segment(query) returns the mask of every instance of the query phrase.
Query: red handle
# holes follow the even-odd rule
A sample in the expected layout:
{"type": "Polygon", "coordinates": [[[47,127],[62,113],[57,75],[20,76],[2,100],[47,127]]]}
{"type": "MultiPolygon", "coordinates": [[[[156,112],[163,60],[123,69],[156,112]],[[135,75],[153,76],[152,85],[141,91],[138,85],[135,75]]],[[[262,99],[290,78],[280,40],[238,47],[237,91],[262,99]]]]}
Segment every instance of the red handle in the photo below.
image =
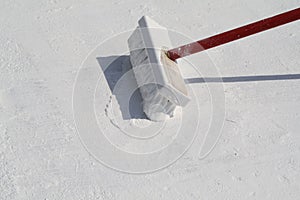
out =
{"type": "Polygon", "coordinates": [[[204,39],[185,45],[172,49],[167,52],[168,57],[173,60],[187,56],[193,54],[215,47],[252,35],[281,25],[295,21],[300,19],[300,8],[295,9],[272,17],[240,27],[211,37],[204,39]]]}

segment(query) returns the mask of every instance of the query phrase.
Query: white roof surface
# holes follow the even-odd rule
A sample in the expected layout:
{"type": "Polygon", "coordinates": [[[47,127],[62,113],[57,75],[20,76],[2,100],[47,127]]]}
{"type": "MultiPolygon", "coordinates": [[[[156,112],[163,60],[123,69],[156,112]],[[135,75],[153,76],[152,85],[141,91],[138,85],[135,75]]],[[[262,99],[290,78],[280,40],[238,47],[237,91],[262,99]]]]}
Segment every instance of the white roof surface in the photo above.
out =
{"type": "MultiPolygon", "coordinates": [[[[299,21],[193,56],[179,62],[184,77],[190,81],[189,89],[196,92],[189,110],[183,110],[182,120],[184,125],[188,122],[193,124],[184,127],[179,133],[185,133],[184,138],[176,135],[178,121],[167,122],[164,126],[160,124],[152,124],[145,119],[132,119],[124,117],[120,111],[124,105],[118,105],[126,94],[127,84],[120,84],[119,90],[112,94],[95,56],[105,57],[128,54],[127,39],[141,16],[148,15],[164,26],[174,31],[174,46],[202,38],[295,8],[300,4],[299,0],[280,1],[266,0],[243,1],[235,0],[224,1],[216,0],[192,1],[141,1],[137,0],[123,1],[118,0],[106,1],[55,1],[2,1],[0,8],[0,199],[6,200],[17,199],[192,199],[297,199],[300,195],[300,81],[299,77],[300,71],[300,25],[299,21]],[[90,130],[81,131],[79,119],[85,125],[92,127],[87,110],[91,108],[83,102],[91,100],[83,93],[76,93],[81,99],[72,100],[74,84],[80,82],[78,91],[93,93],[89,87],[90,81],[100,79],[95,95],[95,114],[103,131],[112,143],[117,143],[114,149],[106,149],[90,130]],[[173,138],[182,138],[167,152],[151,157],[153,163],[149,163],[143,156],[173,142],[173,138]],[[128,153],[139,153],[142,159],[127,163],[132,157],[117,156],[119,148],[128,153]],[[153,129],[157,131],[164,127],[161,138],[151,141],[146,140],[153,129]],[[135,175],[128,172],[142,172],[146,166],[148,171],[160,169],[154,173],[135,175]],[[75,79],[82,63],[89,67],[83,69],[84,76],[75,79]],[[121,129],[129,130],[135,137],[126,138],[121,129]],[[200,130],[194,131],[193,119],[198,119],[200,130]],[[185,139],[191,139],[195,131],[197,137],[191,145],[185,139]],[[293,80],[278,80],[290,79],[283,74],[296,74],[293,80]],[[145,136],[142,145],[137,138],[140,134],[145,136]],[[214,77],[227,77],[224,84],[214,77]],[[210,151],[220,133],[220,137],[216,146],[210,151]],[[147,126],[152,126],[145,131],[139,129],[147,126]],[[259,75],[268,75],[268,81],[259,75]],[[210,77],[203,84],[203,77],[210,77]],[[211,134],[204,138],[209,129],[211,134]],[[100,50],[95,52],[96,45],[100,50]],[[179,40],[178,32],[182,34],[179,40]]],[[[99,59],[102,68],[106,59],[99,59]]],[[[126,57],[122,57],[122,64],[126,63],[126,57]]]]}

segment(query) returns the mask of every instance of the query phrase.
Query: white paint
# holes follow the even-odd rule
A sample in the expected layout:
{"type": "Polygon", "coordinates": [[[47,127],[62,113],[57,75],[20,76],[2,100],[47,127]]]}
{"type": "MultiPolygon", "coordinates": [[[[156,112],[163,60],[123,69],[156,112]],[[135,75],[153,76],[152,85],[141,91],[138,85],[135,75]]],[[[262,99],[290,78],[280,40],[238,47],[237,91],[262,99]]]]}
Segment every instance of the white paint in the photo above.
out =
{"type": "MultiPolygon", "coordinates": [[[[238,0],[221,1],[217,0],[191,1],[118,1],[55,0],[43,1],[8,1],[2,0],[0,10],[0,175],[0,200],[24,199],[36,200],[45,199],[106,199],[110,200],[135,199],[259,199],[291,200],[298,199],[300,195],[300,154],[299,150],[300,92],[299,80],[233,83],[225,83],[224,88],[226,103],[226,118],[222,135],[214,151],[205,159],[199,160],[197,156],[201,139],[197,140],[189,151],[173,165],[161,171],[146,175],[133,175],[120,173],[105,167],[88,154],[78,138],[73,120],[71,99],[73,86],[78,68],[91,49],[111,36],[134,28],[139,18],[144,15],[149,15],[165,27],[179,31],[196,40],[300,6],[298,0],[281,1],[267,0],[242,1],[238,0]]],[[[276,29],[187,58],[206,77],[219,76],[210,70],[213,66],[208,58],[214,62],[222,76],[245,76],[287,74],[299,74],[300,58],[299,22],[295,22],[276,29]]],[[[101,82],[99,108],[98,113],[104,129],[113,131],[112,136],[119,134],[118,129],[113,129],[109,119],[104,113],[104,109],[110,98],[111,94],[105,82],[101,82]]],[[[188,85],[199,93],[201,122],[205,123],[210,113],[210,99],[203,83],[188,85]]],[[[123,38],[123,43],[119,41],[108,43],[100,56],[123,55],[127,46],[127,40],[123,38]]],[[[185,67],[180,62],[182,73],[185,78],[198,78],[192,68],[185,67]]],[[[171,39],[172,45],[177,46],[189,41],[171,39]]],[[[142,145],[138,147],[127,143],[128,147],[145,150],[142,145]]],[[[164,137],[173,133],[166,130],[164,137]]],[[[213,87],[220,83],[208,83],[213,87]]],[[[207,127],[199,132],[200,137],[207,127]]]]}

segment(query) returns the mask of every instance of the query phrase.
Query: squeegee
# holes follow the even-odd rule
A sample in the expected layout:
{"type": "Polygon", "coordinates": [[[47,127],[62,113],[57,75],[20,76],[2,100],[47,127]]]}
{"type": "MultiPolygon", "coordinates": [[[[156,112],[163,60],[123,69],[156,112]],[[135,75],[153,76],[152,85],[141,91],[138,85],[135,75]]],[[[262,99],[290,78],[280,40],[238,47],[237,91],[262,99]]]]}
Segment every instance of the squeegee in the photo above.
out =
{"type": "Polygon", "coordinates": [[[213,36],[175,48],[169,49],[172,45],[168,34],[168,30],[147,16],[143,16],[138,22],[138,26],[128,40],[130,52],[130,59],[132,67],[143,101],[143,110],[149,119],[153,121],[161,121],[173,116],[177,106],[186,106],[190,100],[183,78],[176,60],[181,58],[237,40],[289,23],[300,19],[300,8],[292,10],[266,19],[265,19],[213,36]]]}

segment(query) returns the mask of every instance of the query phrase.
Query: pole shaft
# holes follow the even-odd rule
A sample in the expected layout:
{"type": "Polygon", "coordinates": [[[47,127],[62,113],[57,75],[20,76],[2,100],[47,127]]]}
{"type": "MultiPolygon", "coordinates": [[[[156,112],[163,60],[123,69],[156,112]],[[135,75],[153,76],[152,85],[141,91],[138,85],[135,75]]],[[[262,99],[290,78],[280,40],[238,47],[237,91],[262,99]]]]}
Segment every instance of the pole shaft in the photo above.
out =
{"type": "Polygon", "coordinates": [[[261,32],[292,22],[300,19],[300,8],[295,9],[272,17],[255,22],[223,33],[204,39],[185,45],[172,49],[167,52],[168,57],[173,60],[187,56],[193,54],[215,47],[252,35],[261,32]]]}

